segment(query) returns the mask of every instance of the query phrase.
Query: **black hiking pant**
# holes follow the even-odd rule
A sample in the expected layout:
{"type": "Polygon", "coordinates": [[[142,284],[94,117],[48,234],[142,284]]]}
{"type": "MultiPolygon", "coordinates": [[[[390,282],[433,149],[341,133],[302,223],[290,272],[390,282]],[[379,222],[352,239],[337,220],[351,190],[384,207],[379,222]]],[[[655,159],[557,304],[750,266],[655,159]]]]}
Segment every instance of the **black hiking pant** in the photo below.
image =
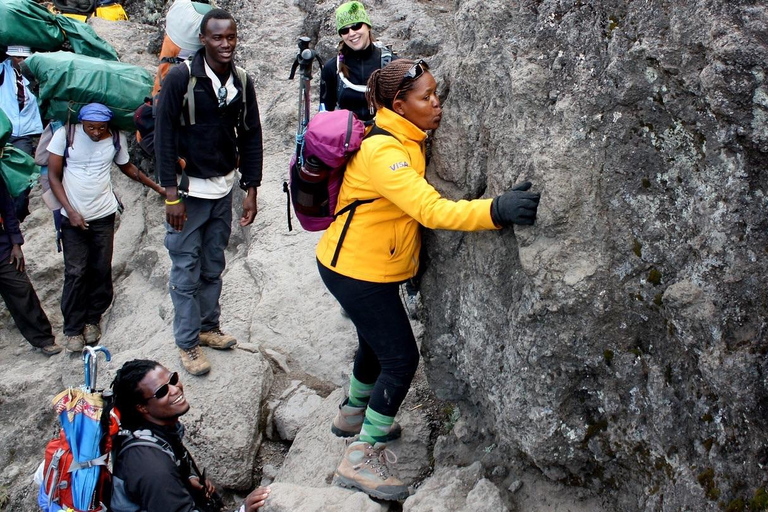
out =
{"type": "Polygon", "coordinates": [[[53,344],[54,338],[51,325],[47,316],[43,310],[38,297],[26,273],[18,270],[15,265],[5,260],[0,262],[0,293],[16,325],[24,338],[33,346],[39,348],[53,344]]]}
{"type": "Polygon", "coordinates": [[[341,275],[318,263],[319,272],[326,286],[347,313],[357,329],[359,344],[354,361],[353,374],[358,381],[365,384],[375,384],[368,406],[376,412],[386,416],[395,416],[410,387],[419,362],[419,352],[413,332],[399,293],[400,283],[377,283],[359,280],[341,275]]]}
{"type": "Polygon", "coordinates": [[[61,309],[64,319],[64,335],[75,336],[81,334],[86,324],[98,325],[102,315],[111,304],[113,297],[113,287],[111,269],[113,248],[115,213],[104,218],[88,221],[89,228],[84,230],[72,227],[67,218],[63,217],[61,229],[65,269],[64,283],[61,304],[61,309]]]}

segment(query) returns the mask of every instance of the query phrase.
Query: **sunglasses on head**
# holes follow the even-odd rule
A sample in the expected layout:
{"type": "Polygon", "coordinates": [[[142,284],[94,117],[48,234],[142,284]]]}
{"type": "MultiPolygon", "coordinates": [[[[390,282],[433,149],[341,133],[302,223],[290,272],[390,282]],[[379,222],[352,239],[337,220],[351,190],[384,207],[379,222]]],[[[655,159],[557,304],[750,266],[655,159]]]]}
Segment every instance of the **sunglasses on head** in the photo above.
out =
{"type": "Polygon", "coordinates": [[[342,35],[346,35],[350,30],[355,31],[357,31],[361,29],[364,24],[363,22],[359,22],[352,25],[343,28],[339,30],[339,34],[342,35]]]}
{"type": "Polygon", "coordinates": [[[422,76],[425,71],[425,62],[423,59],[419,59],[407,70],[400,83],[398,89],[401,89],[407,79],[415,80],[422,76]]]}
{"type": "Polygon", "coordinates": [[[222,86],[218,89],[217,94],[219,104],[219,108],[226,106],[227,92],[227,88],[224,86],[222,86]]]}
{"type": "Polygon", "coordinates": [[[148,399],[154,398],[159,400],[168,395],[169,391],[169,386],[176,386],[179,382],[179,376],[178,372],[173,372],[170,377],[168,382],[160,386],[154,391],[153,395],[148,399]]]}
{"type": "Polygon", "coordinates": [[[405,84],[406,80],[410,79],[414,81],[423,75],[426,70],[426,63],[423,59],[419,59],[408,69],[400,82],[395,94],[394,98],[398,98],[405,84]]]}

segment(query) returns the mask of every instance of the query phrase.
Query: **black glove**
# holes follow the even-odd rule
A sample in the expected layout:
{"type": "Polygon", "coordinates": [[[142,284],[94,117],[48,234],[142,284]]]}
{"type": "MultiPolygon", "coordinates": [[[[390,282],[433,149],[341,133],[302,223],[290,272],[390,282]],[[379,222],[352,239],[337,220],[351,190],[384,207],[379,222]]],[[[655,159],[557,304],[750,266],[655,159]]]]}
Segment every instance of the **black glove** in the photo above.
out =
{"type": "Polygon", "coordinates": [[[532,187],[531,182],[524,182],[514,186],[512,189],[497,197],[493,201],[491,207],[491,214],[493,222],[497,225],[505,227],[515,224],[522,225],[532,225],[535,220],[540,197],[539,193],[526,192],[532,187]]]}

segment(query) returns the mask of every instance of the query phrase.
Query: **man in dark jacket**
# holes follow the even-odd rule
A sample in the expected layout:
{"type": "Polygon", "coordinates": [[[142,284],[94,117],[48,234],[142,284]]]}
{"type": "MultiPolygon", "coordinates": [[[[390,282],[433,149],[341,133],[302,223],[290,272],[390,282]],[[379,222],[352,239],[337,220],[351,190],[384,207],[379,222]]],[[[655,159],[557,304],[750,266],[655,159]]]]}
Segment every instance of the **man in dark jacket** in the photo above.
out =
{"type": "Polygon", "coordinates": [[[252,224],[257,212],[257,190],[262,178],[262,138],[258,107],[252,80],[237,70],[233,63],[237,39],[236,24],[231,15],[222,9],[212,9],[202,18],[200,39],[203,46],[188,63],[175,66],[166,76],[157,106],[155,145],[157,171],[161,184],[167,190],[166,209],[167,232],[165,243],[172,261],[169,288],[175,311],[174,335],[185,369],[193,375],[203,375],[211,369],[201,345],[217,349],[230,349],[236,344],[235,337],[221,332],[219,300],[222,286],[221,275],[225,266],[224,252],[231,232],[233,187],[239,166],[241,188],[246,191],[240,225],[245,226],[252,224]],[[190,84],[195,84],[192,93],[187,92],[190,84]]]}
{"type": "MultiPolygon", "coordinates": [[[[190,454],[182,442],[184,430],[179,418],[189,410],[190,406],[185,397],[178,373],[172,373],[156,361],[134,360],[125,363],[118,372],[112,384],[116,408],[120,411],[122,430],[114,445],[113,489],[110,509],[115,512],[195,512],[218,497],[212,483],[199,474],[190,454]]],[[[259,487],[248,495],[238,512],[254,512],[263,505],[269,494],[269,488],[259,487]]]]}
{"type": "Polygon", "coordinates": [[[24,241],[16,216],[14,202],[7,190],[5,183],[0,177],[0,293],[19,330],[32,346],[39,348],[45,355],[53,355],[62,351],[62,347],[56,344],[51,325],[45,313],[26,273],[24,257],[21,247],[24,241]]]}

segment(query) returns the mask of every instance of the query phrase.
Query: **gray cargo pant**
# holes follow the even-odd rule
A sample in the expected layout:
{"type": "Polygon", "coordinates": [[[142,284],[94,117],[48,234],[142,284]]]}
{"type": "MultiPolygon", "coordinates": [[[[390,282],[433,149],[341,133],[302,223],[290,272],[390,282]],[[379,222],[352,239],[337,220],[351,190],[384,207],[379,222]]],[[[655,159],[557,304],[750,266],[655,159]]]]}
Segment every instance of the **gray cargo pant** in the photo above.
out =
{"type": "Polygon", "coordinates": [[[228,195],[219,199],[204,199],[189,197],[184,198],[187,218],[182,231],[176,231],[166,223],[165,245],[168,250],[172,263],[169,282],[170,295],[175,309],[173,327],[176,344],[180,348],[191,348],[198,345],[200,330],[207,331],[218,327],[221,309],[219,303],[222,286],[222,276],[225,266],[225,251],[230,237],[232,218],[232,190],[228,195]]]}

